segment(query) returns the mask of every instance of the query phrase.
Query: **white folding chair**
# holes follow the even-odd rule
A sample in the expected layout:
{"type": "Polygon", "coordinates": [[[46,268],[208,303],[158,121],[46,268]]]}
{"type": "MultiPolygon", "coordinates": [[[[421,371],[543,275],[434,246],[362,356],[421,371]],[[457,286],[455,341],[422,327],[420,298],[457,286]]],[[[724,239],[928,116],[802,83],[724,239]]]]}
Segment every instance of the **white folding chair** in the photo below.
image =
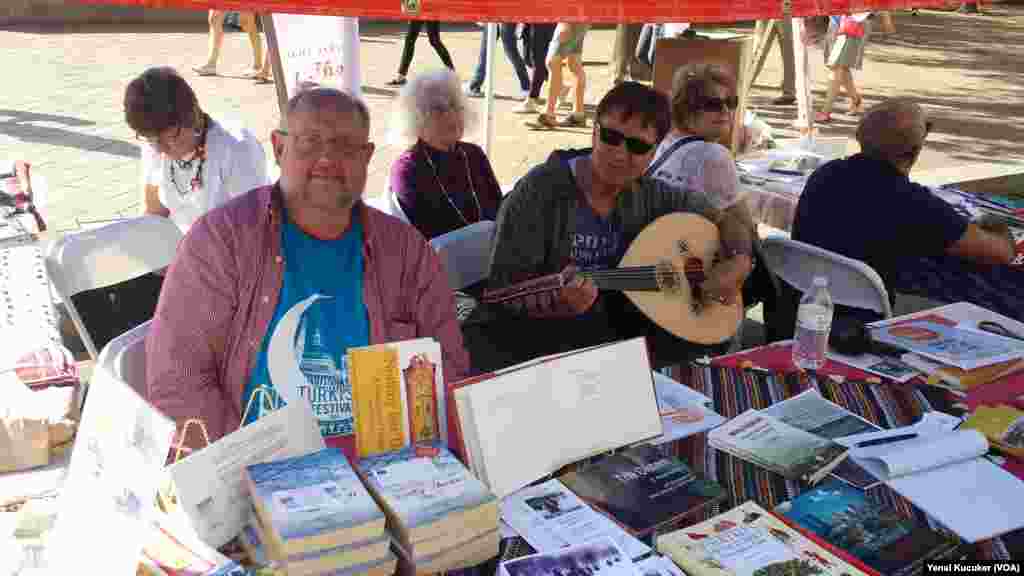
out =
{"type": "Polygon", "coordinates": [[[102,350],[97,361],[97,369],[105,371],[116,378],[126,382],[142,396],[146,398],[146,369],[145,340],[150,328],[151,321],[147,321],[110,341],[102,350]]]}
{"type": "Polygon", "coordinates": [[[814,276],[826,276],[829,281],[828,289],[834,303],[845,306],[873,310],[888,318],[892,317],[892,311],[887,291],[878,273],[867,264],[815,246],[780,236],[771,236],[762,240],[762,254],[768,267],[781,279],[800,292],[807,292],[812,286],[814,276]]]}
{"type": "Polygon", "coordinates": [[[46,268],[54,288],[64,304],[91,358],[97,359],[98,351],[72,301],[72,297],[80,293],[121,283],[167,267],[173,259],[183,233],[170,219],[149,215],[124,220],[93,229],[63,236],[49,247],[46,257],[46,268]]]}
{"type": "Polygon", "coordinates": [[[448,274],[450,286],[453,290],[460,290],[486,279],[489,274],[491,250],[495,228],[495,221],[480,221],[432,239],[429,244],[440,255],[448,274]]]}
{"type": "Polygon", "coordinates": [[[364,198],[364,202],[368,205],[394,217],[398,218],[404,222],[409,223],[409,220],[398,202],[396,195],[389,189],[389,190],[378,196],[370,198],[364,198]]]}

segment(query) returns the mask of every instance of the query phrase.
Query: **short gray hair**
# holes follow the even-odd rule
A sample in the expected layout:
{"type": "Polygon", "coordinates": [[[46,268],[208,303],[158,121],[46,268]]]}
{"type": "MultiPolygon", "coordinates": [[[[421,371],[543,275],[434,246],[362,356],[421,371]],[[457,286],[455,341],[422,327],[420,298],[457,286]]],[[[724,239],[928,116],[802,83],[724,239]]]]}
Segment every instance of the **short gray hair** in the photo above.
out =
{"type": "Polygon", "coordinates": [[[461,88],[458,76],[450,69],[444,68],[419,74],[410,79],[400,92],[394,104],[389,137],[390,143],[410,145],[419,138],[425,125],[430,119],[432,106],[440,96],[462,108],[464,127],[467,132],[475,126],[477,118],[474,108],[471,107],[461,88]]]}
{"type": "Polygon", "coordinates": [[[856,137],[864,154],[884,161],[894,161],[906,159],[908,155],[915,154],[921,150],[916,149],[924,139],[927,131],[926,116],[924,109],[917,103],[907,98],[893,98],[874,106],[867,111],[859,123],[856,132],[856,137]]]}
{"type": "Polygon", "coordinates": [[[355,113],[369,133],[370,128],[370,114],[367,105],[360,99],[341,90],[327,87],[316,87],[310,89],[302,90],[288,100],[282,121],[281,131],[287,131],[287,120],[295,113],[331,108],[341,113],[355,113]]]}

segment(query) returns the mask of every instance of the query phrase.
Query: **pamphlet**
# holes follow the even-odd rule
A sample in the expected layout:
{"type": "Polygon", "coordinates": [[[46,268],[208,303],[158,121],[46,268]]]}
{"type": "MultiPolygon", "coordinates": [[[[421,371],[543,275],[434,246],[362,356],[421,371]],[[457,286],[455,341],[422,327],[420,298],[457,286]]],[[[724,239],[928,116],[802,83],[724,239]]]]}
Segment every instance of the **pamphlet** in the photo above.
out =
{"type": "Polygon", "coordinates": [[[1024,342],[980,331],[968,330],[947,325],[924,318],[875,328],[871,332],[873,339],[964,370],[968,370],[1024,357],[1024,342]]]}
{"type": "Polygon", "coordinates": [[[687,576],[672,560],[664,556],[653,555],[645,559],[635,563],[634,566],[640,576],[687,576]]]}
{"type": "Polygon", "coordinates": [[[897,360],[865,353],[857,356],[840,354],[830,350],[826,355],[830,360],[859,369],[866,372],[887,378],[898,383],[903,383],[919,375],[919,371],[914,367],[897,360]]]}
{"type": "Polygon", "coordinates": [[[149,528],[156,514],[155,497],[176,424],[147,402],[127,383],[105,375],[106,371],[98,371],[94,376],[65,481],[60,494],[56,522],[47,542],[46,559],[52,574],[134,574],[143,548],[150,535],[149,528]]]}
{"type": "Polygon", "coordinates": [[[180,511],[185,514],[201,540],[214,547],[221,547],[242,531],[249,519],[250,495],[242,474],[248,465],[313,453],[324,448],[324,442],[308,402],[296,402],[265,414],[254,422],[226,436],[170,466],[167,470],[175,489],[180,511]]]}
{"type": "Polygon", "coordinates": [[[629,534],[609,519],[595,511],[574,494],[560,480],[554,479],[521,490],[503,498],[501,502],[501,517],[532,546],[541,553],[551,552],[570,546],[576,546],[603,537],[610,538],[626,555],[627,560],[635,559],[649,552],[650,548],[629,534]]]}
{"type": "Polygon", "coordinates": [[[507,576],[560,576],[564,574],[587,574],[591,576],[638,576],[638,572],[628,555],[623,553],[610,538],[602,537],[589,542],[549,552],[544,552],[507,561],[502,564],[503,573],[507,576]]]}
{"type": "Polygon", "coordinates": [[[726,419],[710,408],[712,403],[709,398],[686,385],[676,381],[654,370],[653,374],[656,398],[662,422],[663,434],[649,442],[656,445],[662,444],[712,429],[724,423],[726,419]]]}

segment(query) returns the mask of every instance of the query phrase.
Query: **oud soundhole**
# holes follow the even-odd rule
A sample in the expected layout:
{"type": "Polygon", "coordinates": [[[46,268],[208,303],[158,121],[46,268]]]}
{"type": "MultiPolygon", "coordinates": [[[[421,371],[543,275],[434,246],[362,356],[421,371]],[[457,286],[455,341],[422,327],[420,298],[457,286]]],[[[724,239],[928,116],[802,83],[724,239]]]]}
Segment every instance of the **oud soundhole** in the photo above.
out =
{"type": "Polygon", "coordinates": [[[677,248],[679,256],[684,256],[690,252],[689,246],[685,239],[679,239],[677,242],[677,248]]]}
{"type": "Polygon", "coordinates": [[[690,304],[691,310],[694,314],[700,313],[703,307],[702,284],[706,278],[703,262],[699,258],[693,257],[685,259],[684,268],[684,274],[690,286],[691,300],[690,304]]]}

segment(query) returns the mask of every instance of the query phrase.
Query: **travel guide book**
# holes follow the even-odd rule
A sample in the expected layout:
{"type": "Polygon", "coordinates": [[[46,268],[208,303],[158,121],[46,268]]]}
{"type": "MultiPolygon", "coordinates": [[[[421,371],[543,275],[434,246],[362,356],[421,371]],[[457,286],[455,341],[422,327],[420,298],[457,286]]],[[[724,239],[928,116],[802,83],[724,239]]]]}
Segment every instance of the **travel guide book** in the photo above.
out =
{"type": "Polygon", "coordinates": [[[657,551],[669,557],[689,576],[777,576],[794,575],[817,576],[879,576],[875,572],[842,550],[818,542],[790,526],[750,500],[732,510],[690,527],[656,536],[657,551]]]}
{"type": "Polygon", "coordinates": [[[871,336],[875,340],[963,370],[969,370],[1017,359],[1024,358],[1024,342],[981,331],[952,326],[925,317],[871,329],[871,336]]]}
{"type": "Polygon", "coordinates": [[[353,393],[356,445],[360,457],[398,450],[415,443],[429,443],[436,440],[447,441],[447,422],[445,388],[440,344],[431,337],[349,349],[348,360],[349,379],[353,393]]]}
{"type": "Polygon", "coordinates": [[[774,417],[755,410],[748,410],[708,434],[709,445],[794,480],[801,480],[814,485],[831,472],[847,455],[849,449],[833,441],[789,425],[774,417]]]}
{"type": "Polygon", "coordinates": [[[385,516],[339,449],[328,448],[307,455],[247,466],[246,477],[252,500],[271,546],[288,556],[369,540],[384,534],[385,516]]]}
{"type": "Polygon", "coordinates": [[[680,459],[664,455],[654,446],[640,445],[606,457],[595,464],[560,478],[565,485],[583,500],[608,514],[619,524],[635,536],[645,536],[658,529],[722,499],[726,491],[718,484],[704,479],[696,474],[680,459]]]}
{"type": "Polygon", "coordinates": [[[359,468],[368,488],[387,516],[389,527],[399,542],[416,557],[444,551],[483,533],[498,529],[498,502],[488,488],[467,470],[439,441],[426,447],[411,447],[395,452],[373,456],[360,461],[359,468]],[[427,448],[432,454],[422,454],[427,448]]]}
{"type": "Polygon", "coordinates": [[[850,553],[878,572],[887,576],[910,576],[923,572],[925,562],[938,562],[949,559],[960,547],[956,538],[936,531],[903,516],[895,508],[887,508],[867,499],[865,492],[834,481],[806,491],[793,500],[779,505],[775,511],[835,546],[850,553]]]}

